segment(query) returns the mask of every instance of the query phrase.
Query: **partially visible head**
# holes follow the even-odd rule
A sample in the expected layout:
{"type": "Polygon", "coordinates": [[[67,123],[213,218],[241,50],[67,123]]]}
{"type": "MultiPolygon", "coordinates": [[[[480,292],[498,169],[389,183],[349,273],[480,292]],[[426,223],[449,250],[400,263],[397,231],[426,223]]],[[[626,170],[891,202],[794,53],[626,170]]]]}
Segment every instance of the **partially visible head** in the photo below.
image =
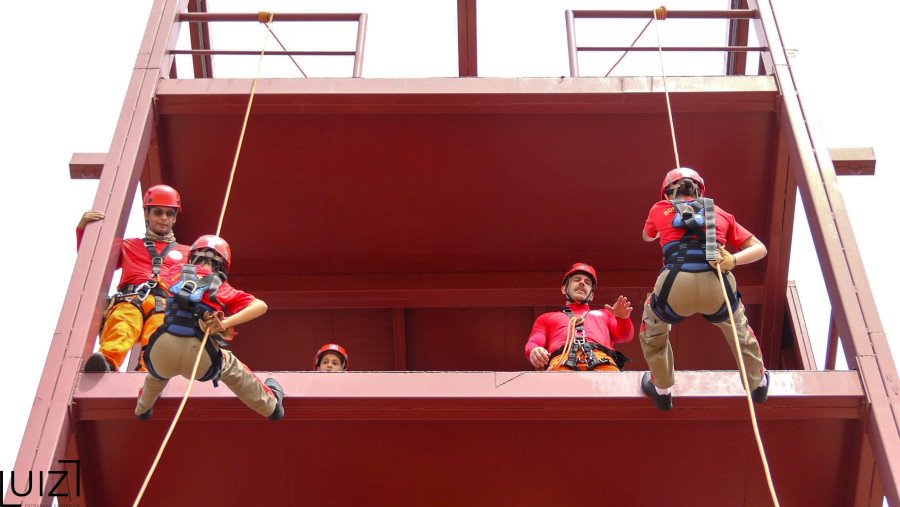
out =
{"type": "Polygon", "coordinates": [[[345,349],[341,346],[335,343],[330,343],[322,346],[317,352],[314,359],[314,370],[319,371],[344,371],[348,369],[348,355],[345,349]]]}
{"type": "Polygon", "coordinates": [[[230,267],[232,255],[230,247],[224,239],[214,235],[205,235],[198,238],[191,247],[190,254],[190,263],[197,265],[206,265],[215,272],[227,273],[230,267]]]}
{"type": "Polygon", "coordinates": [[[685,167],[681,167],[672,170],[667,173],[663,181],[661,189],[661,199],[674,199],[678,197],[689,197],[698,198],[704,195],[705,187],[703,178],[693,169],[685,167]]]}
{"type": "Polygon", "coordinates": [[[561,291],[566,298],[567,302],[586,303],[593,299],[593,291],[597,281],[597,277],[595,269],[591,265],[584,263],[575,263],[569,269],[564,276],[561,291]]]}
{"type": "Polygon", "coordinates": [[[181,211],[181,201],[179,193],[173,188],[167,185],[155,185],[147,190],[143,198],[143,202],[145,221],[146,227],[155,234],[162,236],[169,234],[172,230],[177,218],[177,214],[181,211]]]}

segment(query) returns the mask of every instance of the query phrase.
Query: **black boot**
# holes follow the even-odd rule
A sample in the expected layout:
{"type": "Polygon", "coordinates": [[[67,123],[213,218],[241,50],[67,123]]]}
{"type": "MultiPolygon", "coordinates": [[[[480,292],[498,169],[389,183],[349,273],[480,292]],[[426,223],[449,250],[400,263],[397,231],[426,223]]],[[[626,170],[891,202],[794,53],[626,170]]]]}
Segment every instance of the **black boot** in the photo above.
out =
{"type": "Polygon", "coordinates": [[[752,391],[751,396],[753,402],[758,403],[764,403],[767,399],[768,395],[769,379],[769,372],[767,369],[764,373],[764,377],[766,381],[766,386],[759,386],[752,391]]]}
{"type": "Polygon", "coordinates": [[[143,413],[138,415],[136,414],[137,419],[141,420],[145,420],[149,419],[152,415],[153,411],[152,407],[143,413]]]}
{"type": "Polygon", "coordinates": [[[85,361],[83,370],[86,372],[110,372],[113,370],[110,364],[102,354],[98,353],[94,353],[85,361]]]}
{"type": "Polygon", "coordinates": [[[284,395],[283,387],[273,378],[267,378],[264,382],[265,385],[271,389],[276,398],[276,406],[273,412],[269,417],[270,420],[280,420],[284,415],[284,410],[282,402],[284,395]]]}
{"type": "Polygon", "coordinates": [[[645,372],[642,378],[641,383],[642,391],[653,399],[654,404],[657,409],[664,411],[672,410],[672,398],[671,394],[662,395],[657,392],[655,387],[650,378],[650,372],[645,372]]]}

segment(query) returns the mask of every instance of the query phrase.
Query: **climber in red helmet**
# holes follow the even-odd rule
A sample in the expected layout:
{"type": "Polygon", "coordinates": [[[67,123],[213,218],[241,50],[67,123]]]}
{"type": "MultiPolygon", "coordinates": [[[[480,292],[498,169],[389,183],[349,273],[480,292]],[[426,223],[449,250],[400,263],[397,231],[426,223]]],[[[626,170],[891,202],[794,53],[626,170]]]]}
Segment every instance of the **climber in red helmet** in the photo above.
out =
{"type": "Polygon", "coordinates": [[[643,376],[641,386],[643,392],[652,398],[656,407],[661,410],[670,410],[672,406],[671,388],[674,384],[674,356],[668,339],[672,324],[698,312],[724,333],[735,357],[740,353],[746,368],[753,400],[760,403],[766,401],[768,390],[768,372],[764,370],[759,344],[747,320],[734,277],[730,272],[738,265],[751,263],[763,258],[767,252],[765,246],[730,214],[705,197],[705,182],[695,170],[683,167],[668,171],[660,191],[660,199],[651,209],[641,234],[647,243],[659,239],[663,252],[664,266],[658,277],[653,291],[645,301],[639,338],[650,371],[643,376]],[[735,350],[726,302],[732,308],[741,350],[735,350]],[[715,268],[717,263],[723,272],[727,296],[723,295],[715,268]],[[738,251],[733,254],[724,249],[726,244],[738,251]]]}
{"type": "Polygon", "coordinates": [[[614,349],[614,344],[632,341],[634,332],[633,325],[629,318],[633,308],[627,298],[620,295],[612,306],[606,304],[605,309],[591,309],[589,303],[593,298],[593,292],[597,282],[597,274],[593,267],[584,263],[576,263],[564,274],[561,290],[567,304],[559,311],[544,313],[537,318],[525,347],[526,358],[537,369],[546,369],[550,371],[621,371],[628,358],[614,349]]]}
{"type": "MultiPolygon", "coordinates": [[[[166,185],[154,185],[144,194],[143,202],[146,231],[144,238],[125,239],[117,256],[117,265],[122,271],[117,293],[112,298],[106,312],[99,339],[100,344],[99,351],[91,355],[83,365],[86,372],[106,372],[119,370],[128,352],[139,339],[145,348],[150,336],[162,322],[166,294],[165,287],[159,284],[159,275],[173,266],[182,265],[188,258],[189,246],[176,243],[173,228],[181,208],[181,197],[175,189],[166,185]]],[[[76,228],[77,242],[79,248],[86,224],[103,219],[105,213],[97,211],[87,211],[76,228]]],[[[142,358],[137,369],[146,372],[142,358]]]]}

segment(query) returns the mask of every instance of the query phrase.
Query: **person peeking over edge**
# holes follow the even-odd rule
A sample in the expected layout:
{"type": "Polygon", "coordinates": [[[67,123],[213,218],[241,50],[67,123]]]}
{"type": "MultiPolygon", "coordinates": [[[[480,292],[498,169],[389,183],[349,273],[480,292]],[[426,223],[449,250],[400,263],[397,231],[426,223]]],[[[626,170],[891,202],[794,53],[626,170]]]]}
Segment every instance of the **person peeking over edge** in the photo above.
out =
{"type": "Polygon", "coordinates": [[[324,345],[319,349],[314,357],[314,371],[333,372],[342,372],[348,370],[348,354],[344,348],[340,345],[335,343],[330,343],[324,345]]]}

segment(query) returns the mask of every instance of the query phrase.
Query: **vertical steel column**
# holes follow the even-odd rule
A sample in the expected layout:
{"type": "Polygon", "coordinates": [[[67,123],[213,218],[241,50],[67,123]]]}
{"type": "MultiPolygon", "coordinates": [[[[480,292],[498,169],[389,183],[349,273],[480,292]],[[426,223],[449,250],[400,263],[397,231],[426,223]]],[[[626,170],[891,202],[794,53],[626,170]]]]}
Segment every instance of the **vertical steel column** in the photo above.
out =
{"type": "Polygon", "coordinates": [[[834,370],[836,363],[837,348],[839,341],[839,337],[833,316],[830,319],[828,334],[828,339],[825,358],[824,367],[825,370],[834,370]]]}
{"type": "Polygon", "coordinates": [[[749,0],[750,7],[758,9],[757,32],[770,51],[763,63],[774,71],[783,100],[780,114],[788,121],[795,145],[791,146],[792,166],[795,172],[831,301],[833,318],[850,366],[859,372],[869,405],[867,437],[872,447],[886,496],[892,505],[900,505],[900,390],[900,380],[879,317],[841,194],[836,185],[836,175],[821,135],[811,127],[811,123],[798,95],[791,68],[780,38],[771,3],[749,0]]]}
{"type": "MultiPolygon", "coordinates": [[[[106,219],[86,228],[47,358],[14,468],[22,474],[59,469],[59,460],[75,455],[70,405],[75,387],[81,376],[83,356],[91,352],[103,309],[102,304],[116,264],[118,246],[125,227],[137,184],[148,150],[153,122],[152,103],[156,83],[171,69],[172,57],[166,53],[174,44],[178,34],[177,14],[185,9],[185,0],[156,0],[151,12],[100,181],[93,209],[106,211],[106,219]]],[[[54,498],[43,498],[36,487],[27,497],[16,497],[8,492],[4,502],[17,504],[49,505],[54,498]]]]}
{"type": "Polygon", "coordinates": [[[572,10],[565,10],[566,29],[568,48],[569,63],[570,77],[579,77],[578,58],[578,51],[574,32],[575,28],[574,15],[572,10]]]}
{"type": "Polygon", "coordinates": [[[355,52],[354,57],[353,78],[360,78],[361,76],[364,58],[364,53],[367,24],[367,13],[363,13],[359,15],[358,28],[355,52]]]}

